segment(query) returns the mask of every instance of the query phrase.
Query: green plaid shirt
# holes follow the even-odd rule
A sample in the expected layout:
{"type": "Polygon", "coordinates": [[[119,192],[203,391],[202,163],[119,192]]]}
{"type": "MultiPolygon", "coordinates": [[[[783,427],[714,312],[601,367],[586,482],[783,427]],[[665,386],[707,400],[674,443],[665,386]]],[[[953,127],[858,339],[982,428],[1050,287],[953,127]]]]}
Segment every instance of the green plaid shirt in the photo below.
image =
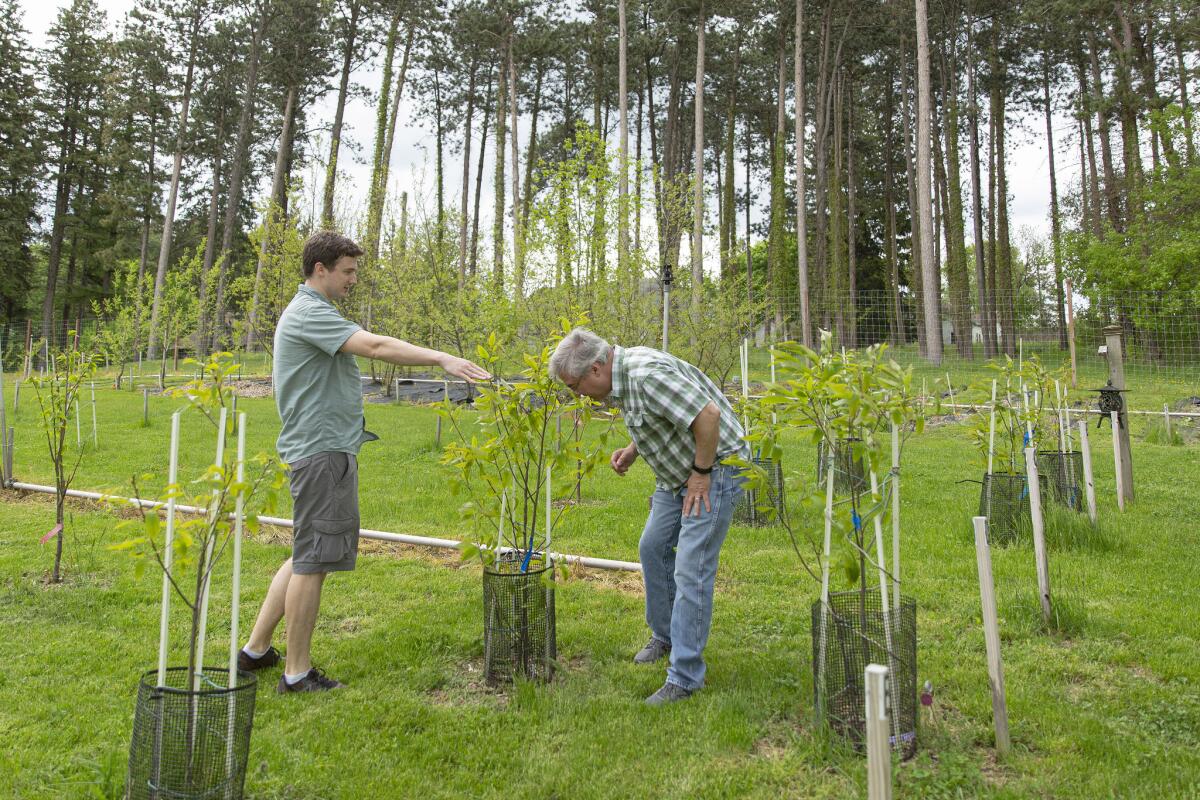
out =
{"type": "Polygon", "coordinates": [[[614,348],[610,400],[621,408],[626,426],[638,450],[656,476],[658,487],[675,491],[688,481],[695,455],[695,439],[690,426],[702,409],[711,401],[720,411],[717,462],[735,453],[750,458],[749,446],[742,440],[743,429],[727,399],[717,386],[697,368],[669,354],[647,347],[614,348]]]}

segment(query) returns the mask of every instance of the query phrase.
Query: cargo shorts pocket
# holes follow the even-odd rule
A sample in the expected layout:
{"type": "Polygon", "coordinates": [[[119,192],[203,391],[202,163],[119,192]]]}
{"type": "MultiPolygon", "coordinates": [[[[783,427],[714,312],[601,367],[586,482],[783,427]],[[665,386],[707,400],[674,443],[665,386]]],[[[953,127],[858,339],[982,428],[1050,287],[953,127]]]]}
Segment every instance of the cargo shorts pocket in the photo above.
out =
{"type": "Polygon", "coordinates": [[[315,534],[310,562],[328,564],[341,562],[351,555],[358,527],[356,519],[350,518],[337,520],[314,519],[312,524],[315,534]]]}

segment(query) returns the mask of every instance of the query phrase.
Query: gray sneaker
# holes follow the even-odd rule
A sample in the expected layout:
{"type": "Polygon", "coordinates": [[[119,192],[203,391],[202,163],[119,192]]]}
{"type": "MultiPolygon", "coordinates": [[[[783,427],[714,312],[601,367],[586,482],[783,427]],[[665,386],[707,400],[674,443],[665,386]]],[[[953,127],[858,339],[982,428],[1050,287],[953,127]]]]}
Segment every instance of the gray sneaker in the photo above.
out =
{"type": "Polygon", "coordinates": [[[650,706],[660,706],[686,699],[693,695],[694,690],[690,690],[669,682],[665,682],[661,688],[645,700],[645,703],[650,706]]]}
{"type": "Polygon", "coordinates": [[[646,645],[634,656],[633,661],[639,664],[650,664],[658,661],[667,655],[671,649],[671,645],[664,642],[652,636],[646,645]]]}

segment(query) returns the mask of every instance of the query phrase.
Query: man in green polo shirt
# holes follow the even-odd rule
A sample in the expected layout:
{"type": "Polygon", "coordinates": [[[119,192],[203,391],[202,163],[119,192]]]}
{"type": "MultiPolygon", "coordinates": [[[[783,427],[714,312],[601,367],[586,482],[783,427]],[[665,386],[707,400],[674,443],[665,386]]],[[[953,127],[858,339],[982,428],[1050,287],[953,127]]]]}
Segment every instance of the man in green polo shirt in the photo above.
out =
{"type": "Polygon", "coordinates": [[[275,665],[281,657],[270,641],[281,618],[288,618],[285,672],[277,686],[279,693],[328,690],[343,685],[312,666],[310,648],[324,580],[328,572],[352,570],[356,562],[359,529],[357,452],[363,443],[379,438],[365,430],[360,375],[355,356],[382,360],[399,365],[439,366],[450,375],[472,381],[490,378],[487,372],[468,360],[368,332],[343,317],[332,302],[346,297],[357,281],[357,257],[364,253],[352,240],[331,231],[321,231],[307,239],[302,255],[304,281],[280,318],[274,338],[273,384],[277,407],[282,423],[277,445],[281,459],[289,465],[294,509],[294,552],[275,574],[247,644],[239,655],[239,668],[253,671],[275,665]]]}
{"type": "Polygon", "coordinates": [[[720,389],[697,368],[669,354],[646,347],[616,348],[589,330],[577,327],[560,341],[549,363],[550,373],[577,394],[618,404],[632,441],[612,454],[611,467],[622,476],[641,455],[656,476],[656,488],[639,546],[646,597],[646,619],[652,635],[648,643],[634,657],[635,662],[649,665],[669,655],[666,682],[645,701],[654,706],[685,699],[704,686],[706,667],[703,657],[711,622],[713,592],[719,554],[744,482],[735,468],[720,463],[731,455],[751,457],[739,421],[720,389]]]}

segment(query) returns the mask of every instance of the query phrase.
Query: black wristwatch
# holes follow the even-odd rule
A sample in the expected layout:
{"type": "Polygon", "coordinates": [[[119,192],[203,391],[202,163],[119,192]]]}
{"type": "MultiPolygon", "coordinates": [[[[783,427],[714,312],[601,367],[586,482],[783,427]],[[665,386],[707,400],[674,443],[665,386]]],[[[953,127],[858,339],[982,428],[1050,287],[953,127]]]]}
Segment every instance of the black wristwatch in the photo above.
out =
{"type": "Polygon", "coordinates": [[[691,466],[692,471],[698,474],[703,475],[707,475],[712,472],[714,467],[710,466],[706,468],[702,468],[698,466],[693,462],[691,466]]]}

